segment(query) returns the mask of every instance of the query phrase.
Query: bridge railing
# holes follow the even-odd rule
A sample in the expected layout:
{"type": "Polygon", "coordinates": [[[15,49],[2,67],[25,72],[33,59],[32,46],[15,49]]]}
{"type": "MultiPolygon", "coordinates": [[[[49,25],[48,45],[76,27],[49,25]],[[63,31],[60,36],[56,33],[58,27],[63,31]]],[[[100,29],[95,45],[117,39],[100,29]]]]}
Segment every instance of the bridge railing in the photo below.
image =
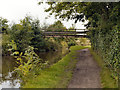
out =
{"type": "Polygon", "coordinates": [[[54,37],[58,36],[56,37],[60,36],[58,37],[67,36],[71,37],[69,36],[74,37],[72,36],[77,37],[85,37],[88,35],[86,33],[89,31],[85,29],[58,29],[60,30],[56,29],[58,30],[52,29],[54,30],[46,29],[45,29],[43,30],[45,37],[55,36],[54,37]]]}

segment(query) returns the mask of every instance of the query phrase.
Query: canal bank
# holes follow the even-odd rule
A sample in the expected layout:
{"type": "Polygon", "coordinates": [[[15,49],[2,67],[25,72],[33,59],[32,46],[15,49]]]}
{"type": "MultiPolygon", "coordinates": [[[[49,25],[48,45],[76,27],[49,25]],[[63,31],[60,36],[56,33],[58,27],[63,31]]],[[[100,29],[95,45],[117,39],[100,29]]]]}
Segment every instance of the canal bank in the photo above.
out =
{"type": "Polygon", "coordinates": [[[24,88],[63,88],[67,87],[68,84],[72,76],[73,70],[76,64],[77,60],[76,51],[82,49],[88,48],[89,47],[77,46],[72,46],[70,49],[70,53],[65,56],[60,60],[56,63],[54,64],[50,67],[42,71],[41,70],[41,74],[34,78],[29,78],[29,80],[21,87],[24,88]]]}
{"type": "MultiPolygon", "coordinates": [[[[21,78],[18,77],[17,73],[14,72],[15,67],[17,67],[16,59],[10,56],[3,56],[2,59],[2,68],[1,72],[3,73],[0,73],[0,79],[1,77],[0,83],[0,87],[5,88],[19,88],[21,85],[21,80],[22,82],[21,78]]],[[[42,52],[38,53],[39,57],[45,61],[48,61],[48,66],[49,66],[57,62],[68,53],[69,50],[66,48],[66,50],[62,51],[63,50],[56,51],[42,52]]]]}
{"type": "MultiPolygon", "coordinates": [[[[8,56],[3,56],[2,61],[3,61],[2,66],[2,70],[3,72],[1,74],[2,77],[0,78],[2,78],[0,82],[0,86],[3,86],[3,88],[17,88],[21,87],[21,81],[22,81],[21,78],[20,79],[14,71],[15,67],[17,67],[16,59],[12,58],[14,57],[8,56]]],[[[37,53],[40,58],[44,60],[42,61],[48,61],[48,67],[51,66],[51,65],[56,63],[60,60],[67,54],[68,54],[70,50],[67,48],[70,47],[72,44],[67,41],[60,41],[60,46],[59,50],[46,52],[37,53]]],[[[23,84],[27,82],[25,82],[23,83],[22,84],[25,85],[23,84]]],[[[81,38],[80,40],[82,40],[81,38]]]]}

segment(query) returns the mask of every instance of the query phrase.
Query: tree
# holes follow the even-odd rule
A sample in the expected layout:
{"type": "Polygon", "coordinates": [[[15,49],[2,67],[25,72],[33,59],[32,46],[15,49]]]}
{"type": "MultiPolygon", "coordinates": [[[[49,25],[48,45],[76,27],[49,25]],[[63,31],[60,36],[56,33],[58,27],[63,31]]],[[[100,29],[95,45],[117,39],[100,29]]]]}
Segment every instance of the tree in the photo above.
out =
{"type": "Polygon", "coordinates": [[[66,28],[62,23],[62,22],[58,20],[59,21],[57,21],[53,24],[48,27],[48,30],[51,31],[60,31],[64,29],[66,29],[66,28]]]}
{"type": "Polygon", "coordinates": [[[0,32],[5,33],[7,33],[8,27],[8,23],[7,25],[8,21],[8,20],[1,17],[0,18],[0,32]]]}
{"type": "Polygon", "coordinates": [[[14,40],[17,46],[19,51],[24,51],[25,49],[26,48],[30,45],[31,41],[31,40],[33,37],[32,38],[33,30],[32,32],[31,22],[32,22],[30,18],[31,17],[26,17],[22,20],[21,20],[20,24],[14,24],[11,28],[11,33],[10,31],[11,39],[12,40],[14,40]]]}
{"type": "Polygon", "coordinates": [[[36,51],[45,51],[46,47],[46,42],[44,38],[43,31],[42,33],[42,28],[40,26],[39,20],[35,19],[37,20],[33,20],[31,24],[31,26],[33,33],[32,37],[33,37],[31,41],[31,44],[33,47],[39,49],[36,51]]]}
{"type": "Polygon", "coordinates": [[[29,16],[28,16],[26,17],[22,20],[21,20],[19,24],[14,24],[11,28],[10,34],[11,38],[11,40],[14,40],[18,48],[18,50],[24,52],[25,50],[25,48],[29,47],[27,46],[31,46],[37,49],[34,50],[39,51],[45,51],[46,47],[47,49],[45,38],[44,40],[44,36],[42,30],[40,26],[39,20],[37,19],[33,19],[29,16]]]}
{"type": "MultiPolygon", "coordinates": [[[[89,21],[89,23],[85,26],[89,27],[91,26],[95,27],[97,26],[97,22],[100,21],[97,19],[102,19],[107,22],[107,21],[110,17],[109,16],[110,13],[112,13],[112,10],[115,9],[116,6],[116,10],[119,6],[119,3],[105,2],[106,3],[100,2],[49,2],[47,3],[51,6],[49,8],[44,11],[49,12],[50,12],[50,15],[55,14],[56,17],[61,18],[64,20],[65,19],[75,19],[75,22],[80,21],[90,20],[89,21]]],[[[101,23],[102,25],[104,24],[102,23],[101,23]]]]}

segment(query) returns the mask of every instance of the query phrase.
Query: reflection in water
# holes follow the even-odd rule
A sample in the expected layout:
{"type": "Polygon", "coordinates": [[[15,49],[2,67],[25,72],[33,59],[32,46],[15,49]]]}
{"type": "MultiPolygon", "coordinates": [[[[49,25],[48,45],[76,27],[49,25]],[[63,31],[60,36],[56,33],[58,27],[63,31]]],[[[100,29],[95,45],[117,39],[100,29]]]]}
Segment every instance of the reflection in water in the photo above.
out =
{"type": "MultiPolygon", "coordinates": [[[[0,78],[2,78],[2,80],[0,80],[0,90],[2,86],[2,88],[19,88],[20,86],[20,81],[21,83],[20,79],[17,78],[17,75],[14,71],[14,67],[18,66],[17,65],[15,61],[17,60],[9,56],[3,56],[2,61],[2,73],[0,73],[0,78]]],[[[64,54],[62,51],[50,52],[46,52],[38,53],[39,57],[46,61],[49,61],[49,65],[53,65],[51,64],[55,63],[62,58],[65,54],[66,51],[67,54],[68,49],[66,49],[65,51],[64,49],[64,54]]]]}
{"type": "Polygon", "coordinates": [[[15,79],[13,80],[6,80],[1,82],[3,83],[0,83],[0,89],[3,88],[19,88],[20,86],[20,82],[19,84],[20,80],[19,79],[15,79]]]}
{"type": "Polygon", "coordinates": [[[52,51],[50,52],[46,52],[38,53],[39,57],[46,61],[50,61],[48,62],[51,66],[51,64],[55,63],[61,59],[63,55],[66,55],[61,53],[63,52],[61,51],[55,51],[57,52],[52,51]]]}
{"type": "Polygon", "coordinates": [[[14,73],[14,70],[13,72],[15,65],[16,67],[16,64],[15,59],[9,56],[5,56],[3,57],[2,58],[2,71],[0,79],[1,77],[2,79],[0,81],[0,88],[19,88],[20,86],[20,80],[16,77],[16,73],[14,73]]]}

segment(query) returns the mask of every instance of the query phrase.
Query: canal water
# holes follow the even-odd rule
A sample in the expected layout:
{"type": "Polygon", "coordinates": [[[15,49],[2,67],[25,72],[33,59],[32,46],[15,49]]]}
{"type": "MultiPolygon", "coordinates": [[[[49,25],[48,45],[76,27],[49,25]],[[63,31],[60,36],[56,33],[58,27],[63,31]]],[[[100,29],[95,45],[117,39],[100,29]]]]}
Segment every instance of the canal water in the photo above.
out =
{"type": "MultiPolygon", "coordinates": [[[[17,76],[18,75],[14,72],[14,68],[17,67],[16,61],[17,60],[10,56],[3,56],[2,59],[2,69],[0,69],[0,89],[3,88],[18,88],[22,85],[20,85],[21,81],[17,76]]],[[[63,51],[65,52],[61,51],[47,52],[43,52],[38,54],[40,58],[42,58],[44,60],[48,61],[50,66],[51,65],[54,63],[58,62],[68,51],[67,47],[66,50],[63,51]]]]}

